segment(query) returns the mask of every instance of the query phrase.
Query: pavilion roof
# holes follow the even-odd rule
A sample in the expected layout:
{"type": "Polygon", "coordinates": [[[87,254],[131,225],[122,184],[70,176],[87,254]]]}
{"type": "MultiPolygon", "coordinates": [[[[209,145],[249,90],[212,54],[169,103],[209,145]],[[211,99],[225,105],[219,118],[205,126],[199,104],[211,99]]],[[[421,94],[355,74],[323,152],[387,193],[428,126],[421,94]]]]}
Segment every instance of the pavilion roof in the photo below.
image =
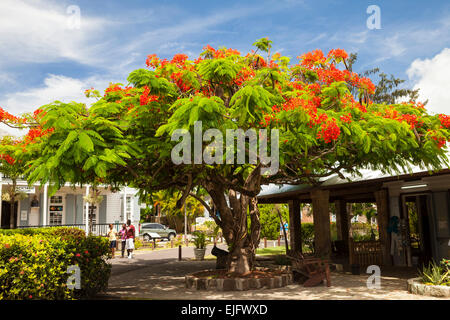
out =
{"type": "MultiPolygon", "coordinates": [[[[411,166],[409,171],[403,170],[396,174],[383,173],[381,170],[372,170],[364,169],[360,171],[362,176],[347,174],[344,173],[345,179],[340,178],[336,173],[328,177],[319,179],[320,187],[330,187],[348,184],[354,184],[373,181],[382,180],[390,181],[403,179],[409,177],[420,175],[425,176],[432,173],[425,168],[417,166],[411,166]]],[[[298,193],[305,193],[314,188],[312,185],[306,184],[293,185],[287,184],[280,185],[274,184],[267,185],[262,185],[261,191],[258,195],[259,198],[267,198],[273,196],[278,196],[283,194],[298,193]]],[[[443,171],[448,171],[450,168],[444,168],[443,171]]]]}

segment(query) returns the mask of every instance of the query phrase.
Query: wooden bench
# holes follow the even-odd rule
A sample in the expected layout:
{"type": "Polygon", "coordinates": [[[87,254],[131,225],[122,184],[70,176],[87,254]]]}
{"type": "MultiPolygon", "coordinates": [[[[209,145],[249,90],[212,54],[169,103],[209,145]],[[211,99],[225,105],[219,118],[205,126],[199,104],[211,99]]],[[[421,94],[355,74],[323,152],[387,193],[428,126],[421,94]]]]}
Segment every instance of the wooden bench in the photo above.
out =
{"type": "Polygon", "coordinates": [[[330,269],[328,260],[317,258],[306,258],[302,255],[297,253],[295,256],[291,255],[287,255],[287,258],[291,260],[292,264],[292,270],[301,274],[307,278],[307,279],[303,284],[304,287],[311,287],[319,285],[324,280],[326,279],[327,287],[331,287],[330,269]]]}

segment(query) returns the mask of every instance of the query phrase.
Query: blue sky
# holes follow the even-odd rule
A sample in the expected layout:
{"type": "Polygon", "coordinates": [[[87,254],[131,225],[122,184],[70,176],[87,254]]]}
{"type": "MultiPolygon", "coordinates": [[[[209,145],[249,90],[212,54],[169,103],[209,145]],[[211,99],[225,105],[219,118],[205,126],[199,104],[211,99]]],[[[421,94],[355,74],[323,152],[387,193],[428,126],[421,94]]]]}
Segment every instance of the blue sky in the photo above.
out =
{"type": "Polygon", "coordinates": [[[129,72],[144,66],[146,56],[153,53],[169,58],[180,51],[195,57],[206,44],[231,47],[246,53],[256,39],[267,36],[274,42],[274,50],[295,59],[300,54],[318,48],[326,52],[335,47],[358,53],[359,58],[354,70],[359,72],[374,67],[408,80],[408,86],[422,88],[423,98],[430,99],[430,110],[448,113],[450,86],[445,82],[450,69],[450,1],[444,1],[311,1],[307,0],[255,1],[107,1],[2,0],[0,6],[0,94],[0,106],[12,113],[32,111],[41,105],[56,99],[66,101],[76,100],[89,102],[83,97],[83,90],[92,87],[103,89],[111,82],[124,82],[129,72]],[[365,23],[370,15],[366,12],[368,5],[377,5],[381,11],[381,29],[370,30],[365,23]],[[68,20],[74,18],[74,11],[70,11],[70,5],[80,9],[79,28],[68,28],[68,20]]]}

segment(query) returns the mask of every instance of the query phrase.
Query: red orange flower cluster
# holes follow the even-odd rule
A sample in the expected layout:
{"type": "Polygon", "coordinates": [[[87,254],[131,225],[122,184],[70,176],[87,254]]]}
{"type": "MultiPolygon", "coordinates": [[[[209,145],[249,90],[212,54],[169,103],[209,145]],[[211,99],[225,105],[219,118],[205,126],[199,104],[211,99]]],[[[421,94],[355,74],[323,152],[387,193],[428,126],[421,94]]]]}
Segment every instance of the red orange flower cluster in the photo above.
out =
{"type": "Polygon", "coordinates": [[[128,86],[124,88],[123,88],[118,85],[112,84],[107,88],[105,90],[105,96],[109,93],[118,92],[122,92],[126,94],[124,95],[129,95],[129,91],[133,89],[133,87],[130,87],[128,86]]]}
{"type": "Polygon", "coordinates": [[[1,160],[5,160],[7,162],[11,165],[13,165],[15,163],[15,159],[10,156],[11,155],[4,154],[0,154],[0,158],[1,160]]]}
{"type": "Polygon", "coordinates": [[[150,91],[150,89],[148,86],[144,86],[144,90],[141,96],[140,97],[140,105],[146,105],[150,102],[154,101],[158,101],[158,96],[154,95],[149,95],[150,91]]]}
{"type": "Polygon", "coordinates": [[[224,58],[233,55],[240,55],[240,52],[237,50],[229,48],[225,49],[215,49],[209,45],[208,45],[203,48],[203,49],[206,56],[209,56],[215,58],[224,58]]]}
{"type": "Polygon", "coordinates": [[[340,116],[341,121],[345,123],[351,123],[352,121],[352,116],[350,112],[348,115],[344,115],[340,116]]]}
{"type": "Polygon", "coordinates": [[[336,122],[334,118],[322,124],[320,129],[317,135],[317,139],[324,139],[325,144],[326,143],[330,143],[333,141],[337,140],[340,135],[340,129],[336,122]]]}
{"type": "Polygon", "coordinates": [[[251,69],[247,68],[242,68],[239,72],[236,78],[235,80],[234,78],[234,83],[238,86],[240,86],[246,81],[251,78],[255,76],[255,72],[251,69]]]}
{"type": "Polygon", "coordinates": [[[17,117],[7,112],[2,108],[0,108],[0,121],[5,122],[19,124],[24,124],[26,123],[26,119],[24,118],[17,117]]]}
{"type": "Polygon", "coordinates": [[[347,82],[353,86],[366,90],[370,94],[374,94],[376,88],[369,78],[359,77],[356,73],[336,68],[334,63],[328,63],[329,58],[333,58],[338,62],[339,62],[348,58],[348,54],[343,49],[335,49],[330,51],[327,56],[328,60],[324,55],[322,51],[318,49],[299,56],[301,66],[315,72],[321,82],[328,84],[335,82],[343,81],[347,82]]]}
{"type": "Polygon", "coordinates": [[[397,110],[393,109],[386,109],[385,114],[382,116],[385,118],[392,119],[401,122],[406,122],[410,125],[411,129],[421,126],[421,122],[417,115],[413,114],[399,114],[397,110]]]}
{"type": "Polygon", "coordinates": [[[439,118],[443,127],[448,128],[450,128],[450,116],[442,114],[439,114],[439,118]]]}
{"type": "Polygon", "coordinates": [[[446,140],[444,138],[435,136],[431,136],[431,139],[435,140],[437,143],[437,147],[440,149],[446,145],[446,140]]]}
{"type": "Polygon", "coordinates": [[[308,68],[312,68],[316,66],[316,65],[325,64],[326,60],[326,59],[323,53],[320,49],[318,49],[311,52],[306,53],[301,56],[297,57],[301,60],[301,65],[308,68]]]}
{"type": "Polygon", "coordinates": [[[401,122],[401,121],[405,121],[406,122],[410,125],[411,129],[415,128],[418,124],[418,119],[416,115],[412,114],[404,114],[399,117],[398,118],[397,120],[401,122]]]}
{"type": "Polygon", "coordinates": [[[188,56],[184,54],[176,54],[170,62],[180,67],[184,66],[185,62],[188,58],[188,56]]]}
{"type": "Polygon", "coordinates": [[[183,79],[182,78],[183,74],[180,72],[175,72],[171,74],[170,77],[175,83],[182,92],[185,92],[191,89],[191,87],[189,84],[185,83],[183,79]]]}
{"type": "Polygon", "coordinates": [[[338,48],[339,49],[334,49],[330,50],[330,51],[327,56],[328,58],[343,59],[347,59],[348,57],[348,55],[346,51],[338,48]]]}
{"type": "Polygon", "coordinates": [[[160,64],[160,59],[155,55],[157,54],[152,54],[147,56],[146,63],[147,67],[157,68],[160,64]]]}
{"type": "Polygon", "coordinates": [[[376,87],[375,86],[369,78],[364,78],[364,77],[359,79],[359,86],[362,90],[363,89],[367,90],[369,94],[374,94],[375,92],[376,87]]]}

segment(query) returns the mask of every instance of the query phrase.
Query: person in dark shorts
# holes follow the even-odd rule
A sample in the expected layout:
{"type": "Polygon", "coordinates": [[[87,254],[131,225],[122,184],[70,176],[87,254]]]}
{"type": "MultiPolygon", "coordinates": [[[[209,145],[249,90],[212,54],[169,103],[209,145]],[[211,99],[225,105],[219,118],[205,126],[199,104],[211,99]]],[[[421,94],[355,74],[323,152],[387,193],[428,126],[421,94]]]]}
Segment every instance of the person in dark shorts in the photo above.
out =
{"type": "Polygon", "coordinates": [[[110,243],[110,247],[112,254],[112,258],[116,257],[115,256],[115,251],[117,244],[117,233],[115,229],[113,228],[113,224],[109,224],[109,228],[108,235],[107,233],[110,243]]]}

